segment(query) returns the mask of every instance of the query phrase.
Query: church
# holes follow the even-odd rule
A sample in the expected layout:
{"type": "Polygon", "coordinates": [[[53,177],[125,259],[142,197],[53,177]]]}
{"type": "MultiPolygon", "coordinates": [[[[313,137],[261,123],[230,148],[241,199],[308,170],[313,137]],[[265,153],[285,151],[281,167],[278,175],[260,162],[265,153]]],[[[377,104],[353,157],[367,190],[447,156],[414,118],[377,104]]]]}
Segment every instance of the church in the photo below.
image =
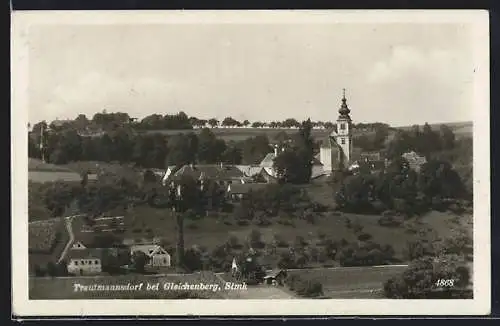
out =
{"type": "Polygon", "coordinates": [[[352,162],[353,137],[352,122],[350,115],[350,110],[348,107],[344,89],[340,108],[338,111],[339,115],[336,122],[336,128],[321,142],[319,159],[323,166],[323,170],[326,175],[332,174],[332,172],[347,169],[352,162]]]}

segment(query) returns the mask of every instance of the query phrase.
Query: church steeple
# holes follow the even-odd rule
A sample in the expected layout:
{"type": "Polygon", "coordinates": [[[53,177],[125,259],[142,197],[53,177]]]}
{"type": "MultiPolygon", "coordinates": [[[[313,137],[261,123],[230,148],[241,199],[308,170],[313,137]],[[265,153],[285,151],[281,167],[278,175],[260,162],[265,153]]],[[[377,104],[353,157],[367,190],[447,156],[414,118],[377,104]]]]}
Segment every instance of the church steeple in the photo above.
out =
{"type": "Polygon", "coordinates": [[[350,110],[347,105],[347,101],[345,95],[345,87],[343,90],[342,103],[340,108],[338,112],[339,112],[340,116],[339,117],[340,120],[341,118],[350,120],[350,115],[349,117],[350,111],[350,110]]]}

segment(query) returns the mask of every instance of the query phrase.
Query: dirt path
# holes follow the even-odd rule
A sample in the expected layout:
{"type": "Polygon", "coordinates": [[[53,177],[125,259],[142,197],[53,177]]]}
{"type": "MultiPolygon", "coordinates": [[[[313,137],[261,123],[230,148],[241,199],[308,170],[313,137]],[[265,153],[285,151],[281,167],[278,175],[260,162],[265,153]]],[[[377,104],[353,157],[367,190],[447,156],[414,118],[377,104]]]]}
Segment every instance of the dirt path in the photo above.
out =
{"type": "Polygon", "coordinates": [[[66,229],[69,235],[69,239],[66,245],[57,262],[58,263],[60,263],[64,258],[71,247],[74,241],[74,234],[72,228],[72,221],[75,216],[67,216],[69,217],[65,217],[65,221],[64,221],[66,229]]]}

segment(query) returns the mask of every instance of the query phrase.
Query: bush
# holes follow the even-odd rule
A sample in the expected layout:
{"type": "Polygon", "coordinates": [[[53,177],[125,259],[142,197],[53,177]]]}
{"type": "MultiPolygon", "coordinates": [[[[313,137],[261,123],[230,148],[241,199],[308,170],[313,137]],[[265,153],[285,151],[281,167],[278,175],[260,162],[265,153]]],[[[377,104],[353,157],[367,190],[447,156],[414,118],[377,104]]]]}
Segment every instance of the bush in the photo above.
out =
{"type": "Polygon", "coordinates": [[[243,246],[239,241],[239,239],[235,236],[231,236],[228,240],[227,242],[230,247],[230,248],[237,249],[241,248],[243,246]]]}
{"type": "Polygon", "coordinates": [[[251,223],[249,221],[245,220],[238,220],[237,223],[237,225],[242,226],[247,226],[251,223]]]}
{"type": "Polygon", "coordinates": [[[286,283],[292,291],[296,292],[299,296],[306,297],[317,297],[323,295],[323,290],[322,285],[320,282],[313,280],[309,280],[305,279],[298,275],[292,275],[287,278],[286,283]]]}
{"type": "Polygon", "coordinates": [[[274,241],[273,241],[275,246],[279,248],[285,248],[289,246],[288,242],[283,239],[279,234],[274,234],[274,241]]]}
{"type": "Polygon", "coordinates": [[[262,217],[257,220],[257,225],[261,227],[266,227],[272,225],[272,221],[270,219],[262,217]]]}
{"type": "Polygon", "coordinates": [[[358,240],[361,241],[367,241],[371,239],[372,239],[372,235],[368,233],[362,233],[358,236],[358,240]]]}
{"type": "Polygon", "coordinates": [[[391,227],[400,227],[403,222],[402,220],[394,216],[390,215],[385,215],[381,217],[380,217],[378,221],[378,223],[380,226],[391,227]]]}
{"type": "Polygon", "coordinates": [[[367,242],[361,245],[353,244],[339,249],[335,258],[343,266],[365,266],[384,265],[393,261],[394,261],[394,249],[389,246],[381,246],[378,244],[371,242],[367,242]]]}
{"type": "Polygon", "coordinates": [[[352,229],[356,234],[362,232],[362,230],[365,228],[358,222],[354,222],[356,223],[352,223],[352,229]]]}

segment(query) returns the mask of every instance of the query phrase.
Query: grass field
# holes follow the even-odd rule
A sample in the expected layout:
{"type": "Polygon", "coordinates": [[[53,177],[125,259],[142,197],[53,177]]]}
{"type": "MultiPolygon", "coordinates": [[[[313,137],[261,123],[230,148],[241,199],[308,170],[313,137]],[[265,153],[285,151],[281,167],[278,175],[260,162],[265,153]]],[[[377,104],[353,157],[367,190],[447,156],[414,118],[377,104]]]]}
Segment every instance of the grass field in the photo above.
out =
{"type": "Polygon", "coordinates": [[[203,290],[192,290],[201,298],[210,298],[215,299],[224,297],[226,292],[223,288],[224,282],[214,274],[210,272],[202,272],[202,273],[179,275],[151,275],[147,276],[134,274],[119,276],[74,277],[54,278],[43,277],[43,278],[30,277],[29,282],[29,296],[31,300],[50,299],[166,299],[173,298],[181,292],[177,290],[164,290],[163,283],[187,283],[192,285],[200,283],[209,284],[217,284],[221,286],[221,291],[203,290]],[[144,283],[140,290],[132,291],[75,291],[75,284],[86,285],[91,285],[95,284],[104,285],[126,285],[130,283],[132,285],[144,283]],[[160,283],[158,291],[147,290],[147,284],[152,284],[160,283]]]}

